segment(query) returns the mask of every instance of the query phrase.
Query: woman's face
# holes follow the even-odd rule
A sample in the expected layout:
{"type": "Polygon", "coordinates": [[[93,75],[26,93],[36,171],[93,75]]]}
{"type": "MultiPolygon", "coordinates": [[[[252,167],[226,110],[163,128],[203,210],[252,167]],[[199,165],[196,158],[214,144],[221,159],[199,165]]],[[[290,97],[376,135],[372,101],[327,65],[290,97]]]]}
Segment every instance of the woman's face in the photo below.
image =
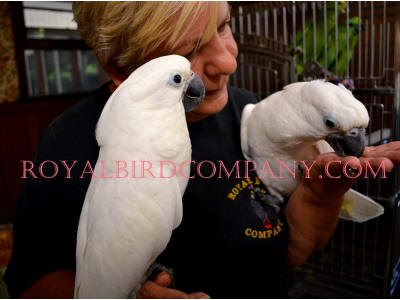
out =
{"type": "Polygon", "coordinates": [[[227,103],[228,99],[227,86],[229,75],[235,71],[237,66],[236,59],[238,52],[237,46],[233,38],[229,23],[230,19],[229,7],[227,2],[219,2],[216,27],[213,32],[211,39],[194,53],[193,52],[198,41],[203,35],[206,29],[209,16],[206,12],[199,18],[194,26],[188,33],[181,46],[174,53],[187,57],[191,63],[192,70],[198,74],[204,83],[206,91],[206,96],[203,102],[194,111],[187,113],[187,121],[190,122],[201,120],[209,115],[217,113],[222,110],[227,103]]]}
{"type": "MultiPolygon", "coordinates": [[[[189,122],[197,121],[203,119],[209,115],[215,114],[221,111],[227,103],[228,99],[227,86],[229,75],[235,71],[237,66],[236,59],[238,52],[237,45],[233,38],[229,23],[230,23],[230,14],[229,7],[227,2],[218,2],[218,9],[216,26],[213,31],[211,39],[205,44],[195,51],[196,47],[206,31],[210,16],[210,12],[206,10],[197,20],[192,28],[188,32],[181,43],[172,53],[186,57],[191,63],[191,68],[202,80],[205,86],[206,92],[206,96],[202,103],[193,111],[186,114],[187,120],[189,122]]],[[[108,73],[116,86],[111,87],[112,90],[126,79],[124,75],[114,71],[110,68],[108,73]]],[[[165,54],[155,52],[149,55],[148,60],[165,54]]]]}

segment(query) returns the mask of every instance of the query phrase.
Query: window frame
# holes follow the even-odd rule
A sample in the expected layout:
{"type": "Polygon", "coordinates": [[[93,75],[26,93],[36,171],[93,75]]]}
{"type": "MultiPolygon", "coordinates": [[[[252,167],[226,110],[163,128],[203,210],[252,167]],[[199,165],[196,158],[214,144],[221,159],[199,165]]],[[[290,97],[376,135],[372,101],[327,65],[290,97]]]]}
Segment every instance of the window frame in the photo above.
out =
{"type": "MultiPolygon", "coordinates": [[[[71,39],[62,39],[58,40],[54,39],[33,39],[27,37],[27,29],[25,25],[23,1],[19,2],[9,2],[11,16],[15,50],[15,57],[17,65],[17,69],[19,82],[20,95],[18,101],[38,101],[48,99],[63,99],[73,97],[82,97],[90,93],[89,91],[81,91],[77,92],[48,95],[30,96],[29,92],[26,63],[24,52],[26,49],[39,50],[91,50],[83,40],[71,39]]],[[[57,11],[65,11],[63,10],[51,9],[57,11]]]]}

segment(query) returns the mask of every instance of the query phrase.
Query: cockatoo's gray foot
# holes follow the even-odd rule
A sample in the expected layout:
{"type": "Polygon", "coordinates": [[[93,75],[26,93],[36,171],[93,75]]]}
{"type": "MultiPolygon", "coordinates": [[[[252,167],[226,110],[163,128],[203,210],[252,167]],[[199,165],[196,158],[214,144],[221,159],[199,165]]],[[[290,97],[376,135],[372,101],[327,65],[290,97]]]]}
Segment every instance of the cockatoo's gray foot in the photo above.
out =
{"type": "Polygon", "coordinates": [[[155,280],[155,279],[160,273],[164,272],[168,274],[171,278],[171,283],[170,287],[173,288],[175,284],[174,276],[173,273],[173,269],[167,267],[163,265],[156,262],[149,267],[149,268],[144,275],[142,279],[140,284],[133,290],[130,296],[131,300],[136,298],[136,294],[140,289],[145,282],[149,280],[155,280]]]}
{"type": "Polygon", "coordinates": [[[156,262],[152,264],[146,273],[145,276],[147,276],[147,280],[154,280],[157,276],[158,275],[163,272],[167,273],[171,278],[171,283],[170,287],[172,288],[175,286],[175,282],[174,278],[173,269],[165,266],[156,262]]]}

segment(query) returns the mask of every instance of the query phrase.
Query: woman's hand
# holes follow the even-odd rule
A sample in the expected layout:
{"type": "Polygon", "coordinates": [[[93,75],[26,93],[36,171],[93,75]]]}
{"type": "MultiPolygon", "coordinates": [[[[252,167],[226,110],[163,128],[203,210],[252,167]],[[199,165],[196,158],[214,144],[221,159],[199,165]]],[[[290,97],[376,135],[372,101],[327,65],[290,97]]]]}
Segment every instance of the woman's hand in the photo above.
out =
{"type": "Polygon", "coordinates": [[[394,142],[387,144],[374,147],[366,147],[362,157],[358,158],[354,157],[340,157],[333,153],[326,153],[318,156],[314,165],[311,169],[309,178],[304,178],[303,182],[311,191],[314,195],[320,198],[335,198],[339,197],[345,193],[357,179],[365,176],[365,174],[372,175],[372,171],[375,173],[380,170],[379,176],[384,176],[383,171],[390,172],[394,166],[400,164],[400,142],[394,142]],[[360,170],[360,165],[363,170],[360,170]]]}
{"type": "MultiPolygon", "coordinates": [[[[306,261],[311,253],[316,250],[321,249],[327,242],[333,233],[337,224],[340,210],[345,194],[358,178],[363,177],[365,173],[372,174],[371,169],[376,173],[379,168],[381,172],[376,176],[383,176],[383,171],[390,172],[394,166],[400,164],[400,142],[393,142],[388,144],[382,145],[375,147],[367,147],[364,152],[362,157],[358,158],[354,157],[340,157],[333,153],[327,153],[317,156],[313,165],[310,169],[308,176],[303,179],[291,196],[284,212],[288,222],[290,231],[290,238],[287,256],[288,266],[295,267],[300,265],[306,261]],[[357,175],[361,170],[361,175],[357,175]],[[342,169],[346,166],[345,170],[342,169]]],[[[311,162],[306,165],[311,166],[311,162]]]]}
{"type": "Polygon", "coordinates": [[[148,281],[143,284],[141,288],[137,293],[136,298],[156,298],[177,299],[181,299],[179,298],[186,299],[207,299],[211,298],[206,294],[201,292],[187,294],[181,291],[174,289],[168,288],[171,284],[171,278],[166,272],[162,272],[157,275],[154,281],[148,281]]]}

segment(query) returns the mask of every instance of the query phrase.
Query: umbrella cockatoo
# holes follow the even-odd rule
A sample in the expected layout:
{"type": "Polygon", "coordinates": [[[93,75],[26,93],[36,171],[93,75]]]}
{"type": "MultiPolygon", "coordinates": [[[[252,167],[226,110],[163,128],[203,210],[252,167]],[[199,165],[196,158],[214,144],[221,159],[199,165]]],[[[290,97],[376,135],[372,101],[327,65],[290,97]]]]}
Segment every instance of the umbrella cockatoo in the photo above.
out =
{"type": "Polygon", "coordinates": [[[92,177],[82,208],[78,230],[76,254],[75,298],[126,298],[134,295],[146,271],[156,258],[165,248],[169,240],[173,229],[180,224],[182,217],[182,197],[186,187],[190,173],[190,164],[181,164],[191,159],[191,145],[185,117],[185,111],[191,111],[199,105],[205,96],[205,90],[202,81],[190,68],[190,62],[182,56],[170,55],[151,60],[134,71],[115,91],[105,105],[96,127],[96,138],[100,148],[99,156],[94,171],[96,178],[92,177]],[[120,168],[117,174],[116,169],[117,163],[120,168]]]}
{"type": "MultiPolygon", "coordinates": [[[[365,130],[369,121],[368,113],[364,105],[353,96],[351,92],[343,86],[339,86],[320,80],[307,82],[299,82],[288,85],[281,91],[275,93],[258,103],[246,105],[242,113],[241,128],[241,144],[243,153],[247,160],[253,160],[256,164],[256,172],[268,189],[272,196],[267,201],[277,209],[283,200],[283,196],[290,196],[301,179],[301,176],[286,175],[279,179],[283,161],[288,167],[296,166],[292,169],[305,169],[301,161],[313,160],[318,154],[335,151],[339,156],[361,156],[365,147],[365,130]],[[266,162],[271,169],[273,176],[265,170],[266,162]]],[[[341,218],[360,222],[366,221],[383,213],[383,207],[372,200],[354,190],[350,190],[346,193],[340,216],[341,218]]]]}

